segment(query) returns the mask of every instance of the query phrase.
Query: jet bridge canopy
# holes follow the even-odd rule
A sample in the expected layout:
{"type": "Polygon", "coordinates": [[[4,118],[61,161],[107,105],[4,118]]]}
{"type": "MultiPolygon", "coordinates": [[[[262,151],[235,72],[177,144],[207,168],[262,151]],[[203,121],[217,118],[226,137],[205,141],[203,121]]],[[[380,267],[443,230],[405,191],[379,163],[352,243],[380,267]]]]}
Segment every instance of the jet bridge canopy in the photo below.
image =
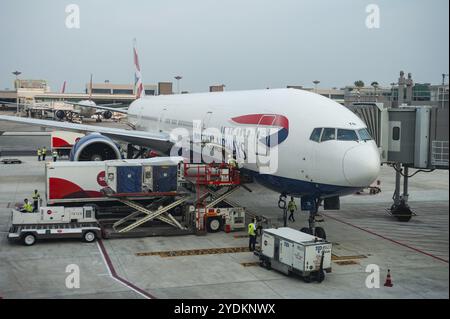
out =
{"type": "Polygon", "coordinates": [[[382,103],[355,103],[348,107],[365,122],[369,131],[379,147],[382,162],[389,163],[401,163],[413,168],[430,169],[448,169],[449,161],[449,153],[448,108],[440,108],[428,106],[407,106],[395,108],[384,108],[382,103]]]}

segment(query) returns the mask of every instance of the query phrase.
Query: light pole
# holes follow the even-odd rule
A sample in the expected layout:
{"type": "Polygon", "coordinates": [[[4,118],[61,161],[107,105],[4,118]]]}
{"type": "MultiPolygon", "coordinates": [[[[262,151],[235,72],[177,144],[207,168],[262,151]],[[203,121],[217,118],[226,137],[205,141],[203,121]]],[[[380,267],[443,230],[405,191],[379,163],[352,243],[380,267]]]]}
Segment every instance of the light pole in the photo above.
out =
{"type": "Polygon", "coordinates": [[[313,82],[315,86],[315,93],[317,93],[317,87],[320,82],[319,80],[314,80],[313,82]]]}
{"type": "Polygon", "coordinates": [[[177,91],[179,95],[180,93],[180,88],[179,83],[182,78],[182,76],[178,76],[180,75],[174,77],[177,81],[177,91]]]}
{"type": "Polygon", "coordinates": [[[12,74],[16,76],[16,94],[17,94],[16,98],[17,114],[19,113],[19,102],[18,89],[19,85],[18,81],[18,77],[21,73],[22,72],[15,70],[17,71],[12,72],[12,74]]]}

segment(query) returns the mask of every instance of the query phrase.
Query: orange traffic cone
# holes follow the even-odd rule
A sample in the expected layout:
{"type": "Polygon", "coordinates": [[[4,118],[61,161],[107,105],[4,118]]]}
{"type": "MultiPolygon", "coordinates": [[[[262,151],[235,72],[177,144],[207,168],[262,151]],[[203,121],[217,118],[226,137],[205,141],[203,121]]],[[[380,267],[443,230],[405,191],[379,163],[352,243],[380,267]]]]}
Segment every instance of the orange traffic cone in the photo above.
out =
{"type": "Polygon", "coordinates": [[[393,287],[393,283],[392,282],[390,273],[390,269],[388,269],[387,277],[385,282],[384,286],[389,287],[393,287]]]}

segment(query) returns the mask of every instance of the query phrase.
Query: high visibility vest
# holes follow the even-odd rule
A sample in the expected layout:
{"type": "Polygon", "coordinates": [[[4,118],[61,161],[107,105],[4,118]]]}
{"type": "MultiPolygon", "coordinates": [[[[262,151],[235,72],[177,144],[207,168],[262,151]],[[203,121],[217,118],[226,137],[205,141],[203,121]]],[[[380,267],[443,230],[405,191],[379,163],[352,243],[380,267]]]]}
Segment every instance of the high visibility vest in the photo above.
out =
{"type": "Polygon", "coordinates": [[[23,205],[23,210],[25,210],[27,212],[32,212],[33,210],[33,208],[31,204],[29,203],[23,205]]]}
{"type": "Polygon", "coordinates": [[[41,151],[39,148],[37,151],[37,155],[40,156],[41,156],[41,151]]]}
{"type": "Polygon", "coordinates": [[[53,157],[57,157],[57,152],[55,151],[52,153],[53,157]]]}
{"type": "Polygon", "coordinates": [[[35,200],[38,200],[40,198],[40,194],[38,193],[33,193],[32,197],[34,201],[35,200]]]}
{"type": "Polygon", "coordinates": [[[288,204],[288,209],[292,211],[297,209],[297,207],[295,201],[290,201],[288,204]]]}
{"type": "Polygon", "coordinates": [[[256,228],[254,223],[250,223],[248,226],[248,233],[250,236],[254,236],[256,235],[255,231],[255,227],[256,228]]]}
{"type": "Polygon", "coordinates": [[[46,148],[43,148],[42,150],[42,154],[46,154],[47,152],[46,148]]]}

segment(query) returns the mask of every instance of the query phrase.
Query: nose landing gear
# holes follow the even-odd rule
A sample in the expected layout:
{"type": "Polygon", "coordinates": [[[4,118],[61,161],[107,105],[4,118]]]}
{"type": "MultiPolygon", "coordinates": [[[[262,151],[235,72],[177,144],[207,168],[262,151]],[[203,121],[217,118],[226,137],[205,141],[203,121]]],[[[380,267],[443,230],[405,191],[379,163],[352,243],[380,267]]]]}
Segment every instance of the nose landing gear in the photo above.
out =
{"type": "Polygon", "coordinates": [[[283,221],[284,227],[287,227],[287,213],[286,198],[286,194],[282,194],[279,196],[278,207],[283,210],[283,221]]]}
{"type": "Polygon", "coordinates": [[[300,229],[300,231],[326,240],[326,233],[324,229],[324,228],[316,226],[317,221],[318,222],[323,222],[323,220],[319,214],[318,216],[318,211],[320,204],[320,199],[316,199],[314,207],[310,210],[309,220],[308,218],[309,227],[305,227],[300,229]]]}
{"type": "MultiPolygon", "coordinates": [[[[310,209],[308,223],[310,227],[304,227],[300,229],[300,231],[326,240],[326,233],[324,228],[316,226],[316,222],[323,222],[323,218],[318,214],[318,209],[320,205],[321,201],[320,199],[316,199],[312,208],[310,209]]],[[[278,207],[283,210],[283,217],[284,227],[287,227],[287,209],[286,200],[287,194],[282,194],[279,196],[278,207]]]]}

